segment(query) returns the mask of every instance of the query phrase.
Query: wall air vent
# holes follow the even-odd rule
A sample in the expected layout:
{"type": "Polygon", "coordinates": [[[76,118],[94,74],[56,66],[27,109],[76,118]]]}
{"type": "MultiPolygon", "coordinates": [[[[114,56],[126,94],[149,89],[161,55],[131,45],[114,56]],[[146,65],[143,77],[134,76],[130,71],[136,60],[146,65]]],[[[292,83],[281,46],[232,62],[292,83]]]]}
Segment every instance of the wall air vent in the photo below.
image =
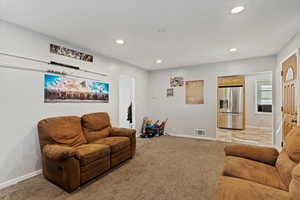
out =
{"type": "Polygon", "coordinates": [[[194,132],[195,135],[198,136],[205,136],[206,134],[206,133],[205,129],[195,129],[194,132]]]}

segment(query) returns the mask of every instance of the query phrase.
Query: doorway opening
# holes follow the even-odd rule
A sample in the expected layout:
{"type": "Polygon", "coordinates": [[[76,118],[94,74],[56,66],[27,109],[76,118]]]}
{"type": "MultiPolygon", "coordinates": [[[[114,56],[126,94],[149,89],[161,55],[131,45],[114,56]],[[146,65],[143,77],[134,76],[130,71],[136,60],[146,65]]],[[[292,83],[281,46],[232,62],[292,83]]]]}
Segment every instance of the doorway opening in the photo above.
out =
{"type": "Polygon", "coordinates": [[[218,86],[217,125],[216,138],[221,141],[243,143],[257,145],[264,145],[268,146],[273,145],[273,111],[272,72],[259,73],[246,75],[226,77],[218,77],[218,86]]]}
{"type": "Polygon", "coordinates": [[[119,81],[119,127],[124,128],[130,128],[134,129],[135,127],[135,79],[132,77],[125,75],[121,75],[119,81]]]}

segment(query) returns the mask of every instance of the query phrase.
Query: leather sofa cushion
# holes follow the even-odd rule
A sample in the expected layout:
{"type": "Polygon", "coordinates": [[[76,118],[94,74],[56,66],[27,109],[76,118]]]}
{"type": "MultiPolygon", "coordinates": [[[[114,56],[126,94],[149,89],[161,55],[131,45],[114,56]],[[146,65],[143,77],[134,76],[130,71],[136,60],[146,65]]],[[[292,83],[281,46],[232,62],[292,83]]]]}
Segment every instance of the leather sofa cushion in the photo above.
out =
{"type": "Polygon", "coordinates": [[[221,176],[218,183],[218,187],[216,196],[216,200],[271,200],[290,200],[289,195],[289,193],[285,191],[264,185],[249,181],[241,179],[231,177],[227,177],[221,176]]]}
{"type": "Polygon", "coordinates": [[[100,113],[94,113],[83,115],[81,119],[82,119],[82,121],[83,131],[89,143],[90,143],[98,139],[104,138],[109,136],[109,130],[111,127],[109,116],[108,114],[103,112],[98,112],[100,113]]]}
{"type": "Polygon", "coordinates": [[[110,147],[106,145],[96,144],[85,144],[87,145],[82,145],[78,147],[77,146],[75,152],[75,156],[79,161],[81,166],[87,165],[88,164],[94,161],[109,155],[110,153],[110,147]]]}
{"type": "Polygon", "coordinates": [[[288,154],[291,159],[295,162],[300,162],[300,126],[298,126],[292,130],[288,135],[285,141],[285,145],[284,147],[288,154]]]}
{"type": "Polygon", "coordinates": [[[105,128],[109,126],[111,126],[110,123],[110,119],[108,114],[104,112],[98,112],[100,113],[95,113],[87,114],[83,115],[82,118],[83,127],[88,129],[95,130],[99,130],[105,128]]]}
{"type": "Polygon", "coordinates": [[[276,168],[270,165],[238,157],[228,156],[225,159],[223,174],[223,175],[235,177],[251,181],[265,185],[280,189],[287,190],[288,190],[288,186],[287,186],[283,183],[282,182],[276,168]]]}
{"type": "Polygon", "coordinates": [[[81,121],[80,117],[74,116],[68,116],[64,117],[60,117],[50,118],[42,120],[38,123],[38,128],[41,146],[43,147],[46,144],[60,144],[75,147],[73,146],[78,146],[87,143],[87,142],[83,134],[81,125],[81,121]]]}
{"type": "Polygon", "coordinates": [[[93,142],[93,143],[98,144],[102,144],[109,145],[111,148],[111,153],[115,153],[120,151],[121,150],[127,147],[130,147],[130,141],[128,137],[105,137],[107,138],[100,139],[93,142]]]}
{"type": "Polygon", "coordinates": [[[90,131],[86,131],[85,129],[84,133],[85,131],[85,135],[89,143],[90,143],[99,139],[101,139],[109,136],[110,133],[109,132],[110,127],[105,128],[100,130],[90,131]]]}
{"type": "Polygon", "coordinates": [[[281,179],[286,186],[290,186],[289,185],[292,179],[292,171],[296,166],[297,164],[291,160],[285,150],[283,149],[279,155],[277,160],[276,163],[276,167],[279,174],[281,178],[281,179]]]}

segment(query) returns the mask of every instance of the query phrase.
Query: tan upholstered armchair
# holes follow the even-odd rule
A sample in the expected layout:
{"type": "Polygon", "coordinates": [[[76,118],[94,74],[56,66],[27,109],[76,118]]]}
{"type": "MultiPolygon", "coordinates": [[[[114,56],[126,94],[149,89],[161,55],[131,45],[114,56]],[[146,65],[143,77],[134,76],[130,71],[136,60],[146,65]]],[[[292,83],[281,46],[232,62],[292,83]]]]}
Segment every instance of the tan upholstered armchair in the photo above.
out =
{"type": "Polygon", "coordinates": [[[51,181],[61,186],[66,190],[70,192],[75,190],[82,184],[106,171],[124,161],[134,156],[135,152],[136,141],[135,130],[129,129],[112,128],[109,117],[107,113],[92,113],[81,117],[73,116],[50,118],[42,120],[38,123],[38,130],[42,154],[43,168],[43,175],[51,181]]]}
{"type": "Polygon", "coordinates": [[[283,150],[279,153],[275,148],[238,145],[226,146],[225,151],[226,156],[223,173],[219,180],[216,198],[218,200],[288,200],[300,200],[300,131],[300,127],[297,127],[290,132],[285,142],[283,150]]]}

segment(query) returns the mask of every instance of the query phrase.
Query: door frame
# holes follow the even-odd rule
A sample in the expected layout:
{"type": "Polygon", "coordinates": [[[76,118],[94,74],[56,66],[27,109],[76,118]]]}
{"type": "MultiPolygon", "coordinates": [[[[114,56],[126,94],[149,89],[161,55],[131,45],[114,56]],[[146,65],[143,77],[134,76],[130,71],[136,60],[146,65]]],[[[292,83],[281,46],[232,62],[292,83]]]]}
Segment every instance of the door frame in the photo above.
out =
{"type": "MultiPolygon", "coordinates": [[[[283,104],[283,85],[281,73],[282,71],[282,66],[284,62],[292,56],[296,54],[297,60],[297,78],[295,88],[295,95],[297,106],[296,104],[297,110],[297,125],[299,125],[300,116],[300,96],[298,90],[299,87],[300,89],[300,58],[299,60],[300,52],[300,48],[296,48],[298,49],[294,50],[285,57],[280,61],[280,69],[279,73],[280,81],[280,102],[279,106],[280,110],[280,123],[278,129],[276,126],[276,120],[274,123],[274,130],[277,130],[275,134],[273,134],[273,144],[282,144],[281,145],[282,147],[283,141],[283,134],[282,129],[283,123],[281,107],[283,104]],[[278,143],[276,141],[276,137],[280,132],[280,142],[278,143]]],[[[276,113],[273,114],[276,115],[276,113]]]]}
{"type": "Polygon", "coordinates": [[[135,88],[136,88],[135,83],[136,85],[135,77],[128,75],[122,74],[119,76],[118,87],[118,122],[120,126],[120,91],[120,81],[122,78],[126,78],[131,80],[132,88],[131,94],[132,110],[132,127],[130,128],[135,129],[136,127],[136,108],[135,97],[136,93],[135,88]]]}
{"type": "MultiPolygon", "coordinates": [[[[275,84],[277,84],[277,78],[276,80],[277,75],[275,70],[273,69],[268,69],[270,70],[260,71],[248,72],[244,73],[240,73],[234,74],[236,73],[230,74],[232,73],[226,74],[217,74],[216,77],[215,82],[216,102],[217,108],[215,113],[215,117],[216,121],[215,122],[216,126],[215,127],[215,131],[219,130],[218,129],[218,109],[219,105],[218,98],[218,87],[219,83],[218,78],[226,77],[239,76],[244,76],[246,77],[252,75],[257,75],[266,73],[270,73],[272,78],[272,113],[268,115],[272,116],[272,123],[271,127],[272,131],[272,145],[275,145],[275,139],[278,132],[279,131],[281,131],[281,129],[278,130],[276,124],[275,118],[276,114],[277,101],[275,101],[276,95],[275,84]]],[[[245,121],[247,125],[247,118],[245,115],[245,121]]],[[[246,114],[247,111],[246,108],[244,108],[246,114]]],[[[259,144],[257,144],[260,146],[263,146],[259,144]]],[[[280,82],[281,84],[281,80],[280,78],[280,82]]],[[[246,100],[246,98],[243,99],[246,100]]],[[[246,105],[246,103],[243,104],[246,105]]]]}

